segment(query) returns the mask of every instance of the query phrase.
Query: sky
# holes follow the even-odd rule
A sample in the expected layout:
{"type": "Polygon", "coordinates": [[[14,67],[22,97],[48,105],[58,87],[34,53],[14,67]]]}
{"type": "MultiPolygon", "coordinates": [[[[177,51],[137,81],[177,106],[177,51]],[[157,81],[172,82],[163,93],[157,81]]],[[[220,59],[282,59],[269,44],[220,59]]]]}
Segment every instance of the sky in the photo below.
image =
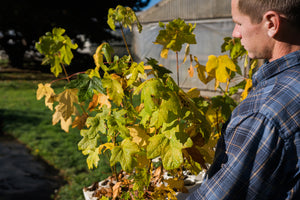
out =
{"type": "Polygon", "coordinates": [[[145,10],[146,10],[153,6],[157,3],[161,1],[162,0],[151,0],[149,4],[144,8],[142,9],[145,10]]]}

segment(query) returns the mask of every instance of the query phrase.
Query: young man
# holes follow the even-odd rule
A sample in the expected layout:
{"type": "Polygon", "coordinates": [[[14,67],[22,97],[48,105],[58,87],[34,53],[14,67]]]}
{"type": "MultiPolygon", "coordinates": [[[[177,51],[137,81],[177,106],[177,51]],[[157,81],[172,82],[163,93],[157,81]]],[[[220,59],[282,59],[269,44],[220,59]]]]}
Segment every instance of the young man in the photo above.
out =
{"type": "Polygon", "coordinates": [[[300,200],[300,0],[232,0],[232,17],[236,25],[233,31],[233,37],[239,38],[252,59],[257,58],[268,60],[265,64],[261,66],[253,76],[253,88],[248,96],[233,112],[230,119],[224,126],[222,130],[222,135],[218,143],[214,162],[209,170],[203,183],[188,199],[209,200],[229,199],[248,200],[280,200],[287,199],[300,200]]]}

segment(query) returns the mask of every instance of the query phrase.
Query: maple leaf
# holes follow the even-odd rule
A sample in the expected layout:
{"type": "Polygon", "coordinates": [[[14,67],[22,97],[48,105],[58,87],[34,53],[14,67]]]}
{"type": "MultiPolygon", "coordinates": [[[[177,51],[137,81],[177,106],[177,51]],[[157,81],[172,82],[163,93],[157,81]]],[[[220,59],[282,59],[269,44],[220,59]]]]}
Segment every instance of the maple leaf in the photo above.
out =
{"type": "Polygon", "coordinates": [[[163,29],[159,31],[159,33],[154,44],[160,44],[164,47],[163,48],[161,52],[161,57],[163,58],[167,58],[169,49],[170,49],[175,52],[181,50],[183,44],[187,43],[190,44],[196,44],[195,34],[194,36],[193,32],[196,26],[197,25],[187,24],[182,19],[178,18],[170,22],[165,26],[161,21],[159,25],[163,28],[163,29]]]}
{"type": "Polygon", "coordinates": [[[179,124],[174,123],[175,121],[171,123],[170,127],[163,127],[164,130],[162,134],[159,134],[149,138],[149,144],[147,147],[147,155],[148,159],[152,159],[161,156],[163,165],[165,169],[169,170],[178,168],[183,162],[182,148],[190,148],[193,144],[193,143],[189,137],[185,137],[181,134],[180,133],[180,129],[179,124]]]}
{"type": "Polygon", "coordinates": [[[169,184],[168,185],[168,186],[173,189],[177,189],[176,190],[184,193],[188,193],[187,187],[186,189],[184,185],[184,180],[180,180],[177,178],[171,178],[163,181],[169,184]]]}
{"type": "Polygon", "coordinates": [[[252,86],[252,80],[251,79],[247,79],[246,82],[246,83],[243,93],[241,95],[241,100],[244,100],[248,95],[248,93],[252,86]]]}
{"type": "Polygon", "coordinates": [[[198,88],[191,88],[186,94],[189,98],[193,99],[194,98],[198,98],[200,96],[200,92],[198,88]]]}
{"type": "Polygon", "coordinates": [[[84,113],[85,114],[83,114],[80,116],[76,116],[72,124],[72,128],[75,128],[76,127],[80,130],[84,128],[86,121],[88,117],[88,115],[84,113]]]}
{"type": "Polygon", "coordinates": [[[89,130],[83,129],[80,132],[80,134],[83,138],[79,141],[78,145],[78,149],[81,150],[84,155],[89,155],[86,160],[88,165],[89,169],[92,169],[94,165],[96,167],[98,166],[99,156],[99,151],[97,147],[97,143],[99,136],[98,134],[91,133],[89,130]]]}
{"type": "Polygon", "coordinates": [[[56,111],[61,113],[61,118],[62,116],[65,121],[67,120],[73,115],[71,114],[76,114],[77,110],[75,106],[75,104],[78,104],[78,99],[77,95],[78,89],[74,88],[75,89],[67,89],[65,90],[61,93],[57,95],[56,94],[55,101],[59,102],[59,104],[55,107],[56,111]]]}
{"type": "Polygon", "coordinates": [[[100,145],[98,149],[100,155],[102,152],[103,149],[103,153],[107,150],[112,150],[114,148],[114,144],[112,143],[107,143],[100,145]]]}
{"type": "Polygon", "coordinates": [[[128,81],[127,82],[127,86],[129,86],[133,84],[137,79],[139,74],[144,74],[144,62],[138,63],[140,64],[133,62],[129,70],[128,71],[129,75],[130,73],[130,77],[128,81]]]}
{"type": "Polygon", "coordinates": [[[76,93],[77,93],[77,89],[66,89],[66,90],[59,94],[53,97],[53,102],[54,100],[60,103],[55,107],[55,112],[53,115],[52,120],[52,124],[54,125],[58,123],[60,120],[61,124],[61,128],[65,131],[67,132],[69,131],[69,127],[72,123],[72,115],[77,113],[77,110],[75,106],[78,102],[78,99],[76,93]]]}
{"type": "Polygon", "coordinates": [[[197,71],[199,80],[205,84],[206,84],[212,80],[213,80],[215,76],[215,74],[211,73],[209,75],[206,71],[206,66],[200,64],[197,57],[195,55],[194,60],[196,63],[195,67],[197,71]]]}
{"type": "Polygon", "coordinates": [[[38,83],[38,88],[36,93],[36,97],[38,101],[39,100],[43,98],[45,95],[45,105],[51,110],[53,110],[53,102],[51,101],[49,101],[51,97],[53,97],[55,94],[54,90],[51,88],[51,84],[48,83],[44,85],[41,82],[39,85],[38,83]]]}
{"type": "Polygon", "coordinates": [[[110,161],[111,166],[114,166],[119,161],[123,169],[127,172],[132,172],[134,165],[134,159],[133,155],[139,152],[139,149],[136,143],[132,142],[129,138],[123,140],[120,146],[116,146],[112,149],[111,153],[112,153],[110,160],[110,161]]]}
{"type": "Polygon", "coordinates": [[[210,55],[208,59],[208,61],[206,65],[206,70],[209,75],[215,77],[217,81],[225,83],[230,77],[230,76],[227,71],[227,70],[234,71],[238,71],[236,70],[236,66],[234,63],[228,56],[229,55],[222,55],[218,57],[214,56],[215,55],[210,55]]]}
{"type": "MultiPolygon", "coordinates": [[[[99,157],[98,150],[94,149],[96,150],[91,151],[93,150],[89,150],[88,153],[87,161],[88,167],[89,169],[93,169],[93,166],[97,167],[96,168],[98,167],[98,163],[100,159],[99,157]]],[[[85,153],[84,155],[86,155],[85,153]]]]}
{"type": "Polygon", "coordinates": [[[132,136],[132,141],[138,145],[139,147],[143,147],[147,146],[149,142],[148,141],[150,137],[142,127],[138,126],[133,126],[135,127],[128,127],[131,138],[132,136]]]}
{"type": "Polygon", "coordinates": [[[42,54],[46,56],[43,58],[42,65],[50,64],[51,66],[51,72],[57,77],[62,71],[62,67],[60,66],[64,64],[68,65],[70,64],[73,57],[72,49],[76,49],[78,46],[77,44],[73,44],[71,40],[67,35],[62,35],[65,33],[65,29],[59,28],[53,28],[52,32],[48,32],[43,36],[39,38],[39,43],[38,41],[35,45],[36,49],[42,54]]]}
{"type": "Polygon", "coordinates": [[[67,85],[68,88],[78,88],[78,98],[80,102],[91,99],[93,97],[94,93],[94,91],[97,91],[99,93],[105,93],[105,91],[102,85],[101,79],[95,76],[94,75],[91,79],[88,74],[79,74],[77,79],[73,80],[69,83],[67,85]]]}
{"type": "Polygon", "coordinates": [[[163,78],[165,74],[169,74],[173,72],[164,67],[158,64],[158,61],[153,58],[146,58],[147,60],[147,64],[150,65],[151,69],[152,69],[154,74],[159,78],[163,78]]]}
{"type": "Polygon", "coordinates": [[[103,43],[97,47],[95,54],[93,56],[95,64],[99,69],[103,64],[103,54],[105,57],[107,62],[111,62],[111,55],[113,54],[113,50],[111,46],[107,43],[105,42],[103,43]]]}
{"type": "Polygon", "coordinates": [[[103,108],[101,107],[105,105],[108,107],[106,108],[111,108],[111,104],[109,100],[108,96],[104,95],[106,94],[98,93],[100,94],[94,94],[94,95],[91,102],[89,103],[88,110],[91,111],[97,107],[99,104],[99,109],[103,108]]]}
{"type": "Polygon", "coordinates": [[[193,147],[189,148],[186,149],[186,150],[193,160],[199,163],[203,169],[207,169],[207,167],[205,163],[204,157],[203,156],[200,152],[196,147],[195,144],[193,147]]]}
{"type": "Polygon", "coordinates": [[[120,109],[122,110],[115,110],[109,115],[111,116],[107,116],[107,123],[108,135],[113,136],[115,132],[119,133],[121,138],[128,138],[129,136],[129,131],[127,127],[126,126],[127,117],[125,117],[125,116],[127,112],[125,109],[120,109]]]}
{"type": "Polygon", "coordinates": [[[117,182],[113,187],[113,200],[117,199],[120,195],[121,193],[121,188],[122,182],[117,182]]]}
{"type": "Polygon", "coordinates": [[[104,79],[102,79],[102,83],[104,88],[107,88],[107,93],[109,97],[110,101],[111,100],[118,106],[121,104],[124,96],[124,91],[122,87],[122,85],[113,75],[105,74],[104,79]]]}
{"type": "Polygon", "coordinates": [[[60,120],[61,124],[61,128],[66,132],[69,132],[69,127],[72,123],[72,119],[71,116],[65,120],[63,116],[62,117],[62,112],[60,110],[60,104],[56,106],[55,109],[56,110],[52,117],[52,124],[54,125],[58,123],[60,120]]]}

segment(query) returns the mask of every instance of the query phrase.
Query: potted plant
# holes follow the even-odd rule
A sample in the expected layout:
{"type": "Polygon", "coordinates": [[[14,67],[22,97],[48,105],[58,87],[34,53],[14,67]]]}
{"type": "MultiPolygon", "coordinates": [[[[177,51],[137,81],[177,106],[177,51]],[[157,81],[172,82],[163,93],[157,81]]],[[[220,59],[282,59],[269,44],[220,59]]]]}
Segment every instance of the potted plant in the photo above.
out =
{"type": "MultiPolygon", "coordinates": [[[[111,167],[112,175],[105,180],[92,186],[84,191],[92,190],[95,199],[176,199],[177,192],[188,192],[184,182],[188,173],[196,175],[207,168],[212,161],[215,145],[220,133],[220,128],[237,103],[231,97],[240,88],[246,88],[244,96],[252,82],[246,80],[229,90],[229,83],[238,71],[237,59],[245,55],[245,51],[241,48],[237,50],[238,41],[227,38],[223,46],[224,51],[230,51],[232,55],[239,54],[231,60],[228,55],[218,56],[210,56],[206,66],[199,64],[197,57],[192,56],[189,52],[189,45],[196,43],[194,32],[195,25],[187,24],[179,18],[167,24],[159,23],[162,29],[154,42],[163,46],[161,56],[166,58],[169,50],[176,52],[177,56],[183,45],[187,44],[184,62],[189,57],[191,64],[190,71],[196,69],[199,79],[205,83],[215,80],[216,88],[220,87],[219,82],[225,82],[227,86],[222,95],[211,99],[201,97],[199,92],[194,88],[187,92],[183,91],[170,75],[171,72],[162,66],[154,59],[148,57],[146,65],[143,61],[139,63],[134,62],[123,33],[123,28],[131,28],[135,22],[141,32],[142,28],[134,12],[129,7],[117,6],[116,9],[110,9],[108,15],[108,24],[114,31],[117,25],[121,30],[128,55],[121,57],[114,55],[112,47],[107,43],[100,44],[94,55],[95,67],[86,71],[68,75],[65,65],[70,65],[73,57],[72,50],[77,48],[62,28],[56,28],[42,36],[36,44],[36,48],[45,56],[42,64],[50,64],[51,70],[56,77],[61,73],[65,74],[65,78],[59,78],[48,84],[38,84],[37,99],[45,98],[45,105],[55,111],[52,118],[53,125],[60,123],[63,130],[68,132],[70,126],[79,128],[82,139],[77,146],[87,158],[87,164],[90,169],[98,166],[100,154],[106,155],[111,167]],[[64,91],[57,94],[51,86],[55,81],[66,78],[67,82],[64,91]]],[[[177,60],[177,79],[179,79],[179,65],[177,60]]]]}

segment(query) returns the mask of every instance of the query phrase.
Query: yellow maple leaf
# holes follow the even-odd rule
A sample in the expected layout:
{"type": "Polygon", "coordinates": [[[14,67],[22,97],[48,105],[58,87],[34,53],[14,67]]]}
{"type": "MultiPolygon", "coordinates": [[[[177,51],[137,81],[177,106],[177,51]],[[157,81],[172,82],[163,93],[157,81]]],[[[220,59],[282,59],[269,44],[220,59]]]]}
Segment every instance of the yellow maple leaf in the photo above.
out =
{"type": "Polygon", "coordinates": [[[214,79],[215,74],[213,73],[209,74],[206,71],[206,66],[200,64],[197,57],[195,55],[194,60],[196,63],[195,67],[197,71],[199,80],[205,84],[206,84],[212,80],[213,79],[214,79]],[[207,73],[207,75],[205,74],[207,73]]]}
{"type": "Polygon", "coordinates": [[[60,103],[55,107],[55,112],[53,115],[52,120],[52,124],[54,125],[58,123],[60,120],[61,124],[61,128],[66,132],[70,131],[69,130],[69,127],[72,123],[72,115],[76,115],[78,112],[74,104],[78,104],[78,97],[77,95],[78,89],[66,89],[66,90],[59,94],[54,97],[55,102],[56,101],[60,103]]]}
{"type": "Polygon", "coordinates": [[[147,157],[146,153],[142,154],[137,154],[136,156],[137,166],[135,167],[140,168],[148,168],[150,163],[150,161],[151,160],[147,159],[147,157]]]}
{"type": "Polygon", "coordinates": [[[168,183],[168,186],[173,189],[177,189],[176,190],[181,192],[188,193],[187,187],[186,189],[184,185],[184,180],[179,180],[176,178],[173,179],[173,178],[170,179],[164,180],[164,182],[168,183]]]}
{"type": "Polygon", "coordinates": [[[206,65],[206,70],[209,75],[213,76],[213,73],[217,81],[224,83],[230,78],[230,74],[228,74],[227,69],[231,71],[238,71],[236,70],[236,66],[234,63],[228,56],[229,55],[222,55],[218,57],[214,56],[215,55],[211,55],[208,57],[208,61],[206,65]]]}
{"type": "Polygon", "coordinates": [[[130,131],[130,135],[132,138],[132,142],[136,143],[139,147],[144,147],[148,145],[150,136],[148,135],[147,134],[144,129],[138,126],[133,126],[135,127],[128,127],[129,131],[130,131]]]}
{"type": "Polygon", "coordinates": [[[68,120],[71,115],[76,114],[77,110],[75,106],[75,104],[78,104],[78,97],[77,95],[78,89],[74,88],[75,89],[67,89],[62,92],[55,97],[55,101],[59,102],[59,103],[55,108],[57,112],[60,112],[65,121],[68,120]]]}
{"type": "Polygon", "coordinates": [[[104,44],[106,43],[102,43],[96,50],[95,54],[93,56],[95,64],[99,69],[101,65],[102,63],[103,65],[103,56],[101,52],[104,44]]]}
{"type": "Polygon", "coordinates": [[[45,95],[45,105],[51,110],[53,110],[53,101],[50,100],[55,94],[54,90],[51,88],[51,84],[48,83],[44,85],[41,82],[39,85],[38,83],[38,88],[36,93],[36,97],[38,101],[39,100],[43,98],[45,95]]]}
{"type": "Polygon", "coordinates": [[[249,90],[252,86],[252,80],[251,79],[247,79],[246,82],[245,88],[242,94],[241,95],[241,100],[244,100],[248,95],[249,90]]]}
{"type": "Polygon", "coordinates": [[[71,115],[68,119],[65,120],[62,116],[62,113],[60,111],[58,106],[59,106],[58,104],[55,108],[56,110],[52,117],[52,124],[54,125],[58,123],[60,120],[61,124],[61,128],[66,132],[69,132],[69,127],[72,123],[72,119],[71,115]]]}
{"type": "Polygon", "coordinates": [[[192,88],[187,92],[187,96],[191,98],[196,98],[200,96],[200,90],[199,92],[198,88],[192,88]]]}
{"type": "Polygon", "coordinates": [[[106,150],[112,150],[114,148],[114,144],[112,143],[107,143],[100,145],[98,148],[99,154],[101,154],[102,153],[102,149],[103,151],[104,149],[103,154],[106,150]]]}
{"type": "Polygon", "coordinates": [[[169,49],[165,48],[163,49],[162,50],[160,56],[163,58],[167,59],[168,57],[168,55],[169,49]]]}
{"type": "Polygon", "coordinates": [[[72,117],[70,117],[66,120],[65,121],[62,117],[61,120],[61,129],[68,133],[69,132],[69,128],[72,123],[72,117]]]}
{"type": "Polygon", "coordinates": [[[99,109],[106,104],[107,108],[111,108],[111,104],[109,100],[109,97],[104,94],[100,93],[98,94],[94,94],[94,95],[91,102],[89,104],[88,110],[92,111],[94,109],[99,105],[99,109]]]}
{"type": "Polygon", "coordinates": [[[222,116],[221,111],[215,108],[212,108],[212,106],[210,106],[207,111],[206,114],[206,118],[210,123],[212,127],[218,126],[219,123],[224,120],[222,116]]]}

